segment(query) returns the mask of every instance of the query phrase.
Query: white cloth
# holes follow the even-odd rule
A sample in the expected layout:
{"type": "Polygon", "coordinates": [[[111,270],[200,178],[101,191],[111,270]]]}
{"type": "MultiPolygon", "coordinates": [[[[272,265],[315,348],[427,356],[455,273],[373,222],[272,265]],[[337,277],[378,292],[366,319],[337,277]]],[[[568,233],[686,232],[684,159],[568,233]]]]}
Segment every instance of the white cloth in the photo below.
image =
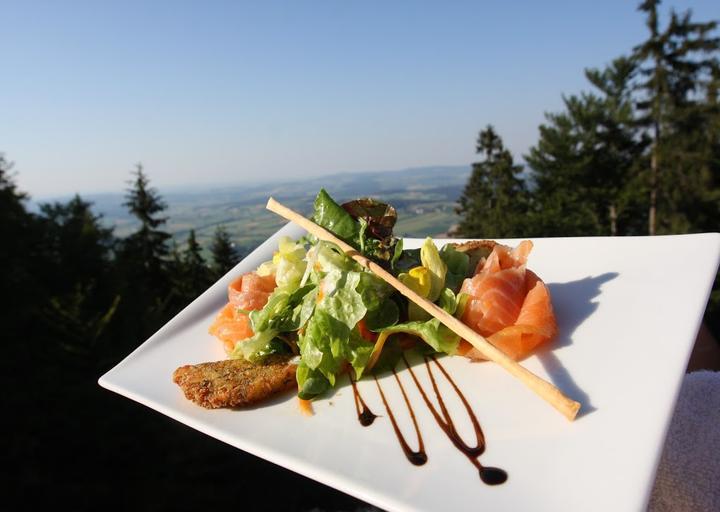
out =
{"type": "Polygon", "coordinates": [[[653,490],[648,507],[650,512],[720,511],[720,372],[698,371],[685,376],[658,469],[653,490]]]}

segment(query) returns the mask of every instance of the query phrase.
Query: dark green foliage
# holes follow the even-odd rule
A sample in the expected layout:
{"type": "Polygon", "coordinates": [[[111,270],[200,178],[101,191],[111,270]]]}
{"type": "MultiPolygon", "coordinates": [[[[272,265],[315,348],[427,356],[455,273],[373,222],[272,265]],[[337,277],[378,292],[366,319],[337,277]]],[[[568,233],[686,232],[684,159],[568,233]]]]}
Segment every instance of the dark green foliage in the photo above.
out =
{"type": "Polygon", "coordinates": [[[228,233],[223,226],[218,226],[215,232],[212,240],[210,249],[212,256],[212,264],[211,269],[213,278],[217,280],[235,266],[239,262],[240,257],[228,233]]]}
{"type": "Polygon", "coordinates": [[[127,192],[125,206],[140,222],[140,228],[118,244],[117,259],[118,269],[122,282],[121,294],[123,298],[120,314],[127,321],[123,323],[128,339],[141,340],[159,327],[170,311],[177,311],[177,294],[172,292],[172,278],[169,263],[169,251],[168,242],[172,235],[160,229],[167,219],[160,215],[167,207],[156,190],[149,185],[149,179],[144,173],[142,165],[138,164],[134,173],[134,178],[127,192]]]}
{"type": "Polygon", "coordinates": [[[135,178],[127,192],[125,205],[133,216],[137,218],[141,223],[138,231],[126,238],[120,253],[133,255],[138,270],[153,282],[163,280],[163,272],[168,251],[167,243],[171,235],[159,229],[166,222],[166,218],[158,215],[166,209],[166,205],[155,189],[149,186],[149,180],[143,171],[142,165],[138,164],[134,174],[135,178]]]}
{"type": "Polygon", "coordinates": [[[492,126],[488,125],[479,135],[476,148],[477,153],[483,155],[484,160],[474,164],[470,179],[460,199],[458,211],[462,219],[457,229],[457,235],[467,237],[500,238],[526,236],[527,232],[524,221],[528,206],[528,196],[524,181],[520,177],[522,166],[515,165],[511,154],[503,145],[501,138],[497,135],[492,126]]]}
{"type": "Polygon", "coordinates": [[[25,210],[26,194],[17,190],[12,173],[12,164],[0,152],[0,238],[2,245],[0,252],[0,307],[0,320],[7,331],[8,339],[14,340],[14,335],[27,325],[32,315],[33,305],[37,295],[36,288],[40,282],[36,273],[42,257],[38,254],[40,231],[36,218],[25,210]]]}
{"type": "Polygon", "coordinates": [[[641,78],[635,86],[638,93],[637,110],[638,121],[652,140],[645,171],[648,190],[648,230],[649,234],[699,231],[713,229],[720,212],[716,174],[708,163],[712,158],[712,141],[708,139],[716,109],[709,100],[711,84],[718,68],[718,52],[720,48],[720,39],[712,34],[717,26],[716,22],[699,23],[692,21],[690,11],[680,15],[672,9],[666,28],[661,28],[658,15],[659,0],[648,0],[640,4],[639,9],[647,14],[646,23],[650,33],[647,40],[634,48],[633,57],[641,66],[641,78]]]}
{"type": "Polygon", "coordinates": [[[45,349],[58,348],[63,355],[83,359],[96,357],[96,344],[109,341],[104,335],[121,299],[115,289],[117,285],[112,267],[111,250],[114,241],[111,230],[101,227],[100,218],[92,213],[91,204],[76,196],[67,203],[42,204],[41,209],[42,241],[40,245],[42,249],[44,265],[39,271],[46,293],[37,299],[45,349]]]}
{"type": "Polygon", "coordinates": [[[48,259],[54,262],[54,267],[47,278],[53,280],[53,287],[60,292],[70,291],[76,283],[89,278],[96,278],[106,274],[111,263],[111,251],[114,241],[111,229],[102,227],[100,220],[91,210],[91,203],[84,201],[77,195],[66,204],[59,203],[45,204],[40,206],[44,239],[43,248],[48,259]]]}
{"type": "Polygon", "coordinates": [[[681,15],[672,10],[666,28],[660,28],[657,0],[641,3],[640,9],[647,14],[648,40],[634,48],[631,56],[618,58],[603,70],[587,69],[586,77],[598,92],[565,97],[565,111],[547,115],[547,123],[541,126],[539,140],[526,157],[533,177],[529,230],[536,235],[594,235],[680,233],[716,230],[720,216],[718,108],[717,99],[719,38],[712,36],[717,23],[694,23],[688,13],[681,15]]]}
{"type": "Polygon", "coordinates": [[[602,94],[585,93],[564,98],[565,111],[557,114],[546,114],[548,123],[540,126],[540,139],[525,158],[531,168],[533,181],[532,214],[528,220],[534,233],[546,236],[612,235],[637,233],[645,223],[637,215],[640,185],[636,170],[640,165],[644,141],[638,134],[634,123],[631,95],[631,81],[635,71],[634,62],[625,58],[619,58],[602,71],[594,69],[586,70],[586,77],[602,94]]]}
{"type": "Polygon", "coordinates": [[[196,239],[194,230],[190,230],[186,247],[180,255],[180,268],[176,277],[175,292],[179,294],[183,303],[188,303],[193,300],[208,288],[212,281],[212,277],[211,272],[204,259],[201,253],[202,250],[196,239]]]}

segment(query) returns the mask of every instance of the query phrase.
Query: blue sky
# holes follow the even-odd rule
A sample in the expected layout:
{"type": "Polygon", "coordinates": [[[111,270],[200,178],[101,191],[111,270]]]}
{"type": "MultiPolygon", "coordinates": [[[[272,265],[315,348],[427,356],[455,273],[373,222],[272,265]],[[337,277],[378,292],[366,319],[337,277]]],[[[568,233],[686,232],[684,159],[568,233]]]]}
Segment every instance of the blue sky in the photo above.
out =
{"type": "MultiPolygon", "coordinates": [[[[76,192],[121,191],[135,162],[141,161],[157,187],[297,178],[346,171],[393,169],[438,164],[467,164],[473,161],[477,131],[491,122],[518,158],[534,143],[544,112],[561,109],[561,96],[587,89],[582,69],[602,66],[646,37],[644,22],[633,1],[404,2],[340,1],[185,2],[135,1],[53,2],[0,0],[2,80],[0,84],[0,151],[16,164],[18,185],[36,198],[76,192]]],[[[718,1],[676,1],[661,8],[692,9],[697,20],[720,19],[718,1]]]]}

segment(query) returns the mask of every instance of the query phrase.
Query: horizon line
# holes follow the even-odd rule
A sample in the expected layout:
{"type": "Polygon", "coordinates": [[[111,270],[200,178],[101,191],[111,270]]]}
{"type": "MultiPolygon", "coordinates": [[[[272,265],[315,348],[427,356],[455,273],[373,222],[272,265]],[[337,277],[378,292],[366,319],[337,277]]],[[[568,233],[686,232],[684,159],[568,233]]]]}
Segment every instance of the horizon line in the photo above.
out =
{"type": "MultiPolygon", "coordinates": [[[[304,181],[341,176],[348,176],[356,174],[399,173],[410,171],[418,171],[438,168],[459,170],[464,169],[471,170],[473,163],[466,164],[434,164],[391,169],[362,170],[352,171],[332,171],[325,174],[314,174],[303,178],[293,177],[273,179],[263,179],[256,181],[247,182],[243,184],[255,186],[299,183],[304,181]]],[[[231,182],[217,182],[197,183],[189,182],[170,185],[155,185],[151,180],[151,186],[159,191],[161,195],[166,194],[160,188],[171,193],[186,192],[182,189],[202,187],[203,191],[218,187],[235,187],[243,185],[241,181],[231,182]]],[[[42,195],[34,196],[27,192],[29,204],[70,198],[76,196],[87,196],[116,195],[124,193],[124,188],[122,191],[112,190],[100,190],[80,192],[71,192],[54,195],[42,195]]]]}

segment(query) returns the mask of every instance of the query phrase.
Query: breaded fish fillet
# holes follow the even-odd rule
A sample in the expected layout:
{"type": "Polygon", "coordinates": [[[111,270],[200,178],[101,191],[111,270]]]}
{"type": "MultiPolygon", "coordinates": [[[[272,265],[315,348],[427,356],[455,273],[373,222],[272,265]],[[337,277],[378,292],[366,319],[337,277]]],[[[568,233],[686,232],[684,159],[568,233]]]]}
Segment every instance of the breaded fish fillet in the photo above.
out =
{"type": "Polygon", "coordinates": [[[297,384],[295,376],[297,365],[289,363],[294,355],[271,355],[261,364],[256,364],[240,359],[233,359],[183,366],[173,372],[173,381],[179,385],[188,399],[206,408],[239,407],[256,403],[279,393],[296,388],[297,384]]]}

